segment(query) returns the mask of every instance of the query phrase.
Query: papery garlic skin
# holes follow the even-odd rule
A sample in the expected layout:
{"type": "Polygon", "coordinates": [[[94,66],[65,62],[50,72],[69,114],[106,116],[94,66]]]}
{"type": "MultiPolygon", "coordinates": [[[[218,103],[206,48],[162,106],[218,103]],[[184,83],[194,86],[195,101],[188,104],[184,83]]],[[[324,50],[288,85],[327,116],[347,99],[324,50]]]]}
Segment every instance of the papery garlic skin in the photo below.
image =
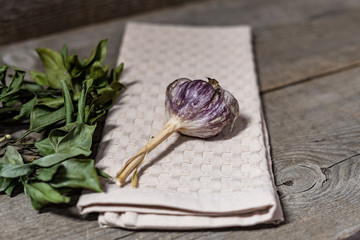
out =
{"type": "Polygon", "coordinates": [[[202,138],[210,138],[220,133],[226,125],[234,123],[239,114],[239,106],[237,101],[230,92],[227,91],[222,88],[215,79],[209,79],[209,82],[202,80],[192,80],[185,78],[180,78],[171,83],[167,88],[165,105],[167,118],[178,118],[181,122],[181,128],[177,131],[185,135],[202,138]]]}
{"type": "Polygon", "coordinates": [[[233,125],[236,119],[239,115],[239,106],[237,101],[232,94],[221,87],[215,79],[211,79],[207,82],[203,80],[190,80],[186,78],[180,78],[169,84],[166,90],[166,98],[165,102],[166,116],[168,120],[163,129],[132,157],[125,164],[121,170],[117,173],[116,182],[120,186],[124,185],[126,178],[134,171],[132,182],[134,188],[137,184],[137,170],[141,165],[149,153],[172,134],[177,131],[185,135],[202,138],[210,138],[220,133],[224,127],[230,124],[233,125]]]}

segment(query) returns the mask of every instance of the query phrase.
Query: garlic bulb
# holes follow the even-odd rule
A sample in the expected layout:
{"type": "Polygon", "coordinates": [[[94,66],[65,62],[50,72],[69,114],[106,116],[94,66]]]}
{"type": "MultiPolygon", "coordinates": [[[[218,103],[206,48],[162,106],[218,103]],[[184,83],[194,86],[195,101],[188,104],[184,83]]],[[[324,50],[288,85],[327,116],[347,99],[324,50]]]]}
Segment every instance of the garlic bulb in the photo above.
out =
{"type": "Polygon", "coordinates": [[[121,187],[130,173],[135,170],[132,180],[133,188],[137,183],[137,170],[145,159],[148,153],[173,133],[177,131],[184,135],[202,138],[209,138],[215,136],[221,132],[226,125],[231,124],[231,128],[239,114],[239,106],[237,101],[230,92],[223,89],[215,79],[208,78],[208,82],[203,80],[190,80],[186,78],[180,78],[169,84],[166,90],[166,99],[165,103],[167,122],[162,131],[148,142],[139,152],[126,162],[122,169],[117,173],[116,182],[121,187]]]}

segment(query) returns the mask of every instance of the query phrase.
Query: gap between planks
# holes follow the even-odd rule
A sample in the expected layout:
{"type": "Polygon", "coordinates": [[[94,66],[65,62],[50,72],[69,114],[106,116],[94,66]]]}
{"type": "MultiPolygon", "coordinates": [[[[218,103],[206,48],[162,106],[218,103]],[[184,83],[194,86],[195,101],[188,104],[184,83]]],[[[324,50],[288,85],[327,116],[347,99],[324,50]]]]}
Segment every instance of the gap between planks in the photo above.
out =
{"type": "Polygon", "coordinates": [[[319,73],[309,77],[304,78],[294,82],[280,86],[267,89],[263,90],[260,91],[261,96],[262,95],[280,90],[293,86],[298,85],[303,83],[308,82],[324,77],[336,74],[349,70],[354,69],[360,67],[360,62],[355,62],[348,65],[343,66],[327,71],[319,73]]]}

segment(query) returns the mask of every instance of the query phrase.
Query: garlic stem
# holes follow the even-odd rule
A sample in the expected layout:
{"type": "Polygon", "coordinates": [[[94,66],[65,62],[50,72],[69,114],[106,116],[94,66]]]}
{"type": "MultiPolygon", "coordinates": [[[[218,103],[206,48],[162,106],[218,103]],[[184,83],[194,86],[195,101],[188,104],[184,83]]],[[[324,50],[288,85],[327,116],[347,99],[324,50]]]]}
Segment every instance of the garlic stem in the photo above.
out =
{"type": "MultiPolygon", "coordinates": [[[[179,121],[179,118],[175,117],[171,117],[166,124],[159,134],[157,135],[148,142],[140,151],[127,161],[121,170],[117,173],[116,180],[116,184],[122,186],[124,185],[126,179],[134,170],[139,168],[142,163],[145,159],[146,155],[166,139],[173,133],[180,129],[181,125],[181,121],[179,121]]],[[[134,183],[133,181],[133,185],[134,187],[134,183]]],[[[137,178],[132,178],[135,179],[137,178]]]]}

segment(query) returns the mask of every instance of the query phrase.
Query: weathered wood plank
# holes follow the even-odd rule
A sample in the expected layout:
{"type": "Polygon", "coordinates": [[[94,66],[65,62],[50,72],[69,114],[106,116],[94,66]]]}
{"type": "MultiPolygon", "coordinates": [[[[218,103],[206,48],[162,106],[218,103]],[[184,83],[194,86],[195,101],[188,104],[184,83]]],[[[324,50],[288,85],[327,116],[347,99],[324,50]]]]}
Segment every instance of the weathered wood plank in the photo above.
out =
{"type": "Polygon", "coordinates": [[[254,39],[254,47],[259,75],[261,90],[266,91],[335,71],[359,64],[360,54],[360,29],[357,25],[360,19],[360,6],[354,1],[345,1],[325,0],[313,1],[309,0],[298,2],[279,0],[269,2],[265,0],[245,1],[228,0],[224,1],[213,1],[191,4],[180,7],[169,9],[117,20],[71,31],[17,44],[12,44],[0,47],[1,62],[9,62],[20,61],[22,66],[33,68],[36,62],[34,48],[39,47],[48,47],[60,49],[63,43],[70,43],[70,48],[76,49],[80,56],[86,54],[97,41],[103,38],[110,38],[109,56],[108,61],[113,64],[117,56],[125,23],[127,20],[161,23],[199,25],[222,25],[249,24],[253,27],[254,39]],[[18,50],[25,48],[29,53],[25,54],[18,50]]]}
{"type": "Polygon", "coordinates": [[[360,230],[359,222],[360,218],[359,191],[359,176],[360,166],[359,162],[360,136],[360,107],[357,103],[360,97],[360,68],[333,75],[263,95],[274,160],[274,170],[288,224],[277,229],[279,236],[289,230],[294,233],[294,239],[300,238],[311,239],[334,239],[342,237],[348,231],[353,233],[360,230]]]}
{"type": "Polygon", "coordinates": [[[84,0],[72,1],[66,0],[48,1],[44,0],[32,1],[11,0],[13,1],[0,1],[2,8],[2,13],[0,16],[0,44],[37,37],[47,34],[71,29],[89,24],[97,23],[103,21],[157,9],[184,4],[189,0],[124,0],[120,1],[112,0],[104,0],[100,1],[94,0],[84,0]]]}
{"type": "MultiPolygon", "coordinates": [[[[21,43],[0,47],[0,63],[7,62],[28,69],[41,68],[33,50],[37,47],[48,47],[59,49],[63,43],[68,43],[70,49],[82,56],[86,56],[99,39],[109,38],[109,53],[107,62],[114,66],[120,43],[125,20],[132,20],[190,24],[194,25],[231,24],[251,24],[254,30],[256,55],[259,65],[260,81],[263,92],[263,100],[270,134],[275,174],[285,213],[286,223],[278,227],[263,226],[243,229],[227,229],[219,231],[169,232],[144,231],[136,232],[119,229],[99,229],[94,216],[84,217],[78,215],[74,207],[63,206],[49,207],[39,214],[31,209],[28,199],[22,193],[12,199],[2,195],[0,201],[0,239],[114,239],[122,237],[126,239],[307,239],[341,239],[351,236],[355,239],[360,233],[359,216],[359,158],[358,154],[360,130],[359,122],[360,70],[356,69],[303,82],[303,79],[349,65],[358,59],[358,35],[351,38],[347,31],[352,30],[355,36],[358,30],[352,22],[358,19],[359,4],[349,1],[303,1],[297,4],[290,1],[229,1],[214,1],[166,10],[75,30],[21,43]],[[283,87],[296,82],[300,84],[283,87]]],[[[77,195],[71,203],[75,204],[77,195]]]]}
{"type": "Polygon", "coordinates": [[[325,12],[317,16],[313,16],[310,20],[304,23],[287,24],[282,26],[270,27],[266,29],[256,32],[256,48],[259,66],[260,79],[267,79],[263,89],[264,91],[280,87],[284,85],[308,79],[334,71],[360,65],[360,45],[356,43],[360,42],[360,29],[357,23],[360,22],[360,8],[346,9],[338,9],[334,6],[333,12],[325,12]]]}

